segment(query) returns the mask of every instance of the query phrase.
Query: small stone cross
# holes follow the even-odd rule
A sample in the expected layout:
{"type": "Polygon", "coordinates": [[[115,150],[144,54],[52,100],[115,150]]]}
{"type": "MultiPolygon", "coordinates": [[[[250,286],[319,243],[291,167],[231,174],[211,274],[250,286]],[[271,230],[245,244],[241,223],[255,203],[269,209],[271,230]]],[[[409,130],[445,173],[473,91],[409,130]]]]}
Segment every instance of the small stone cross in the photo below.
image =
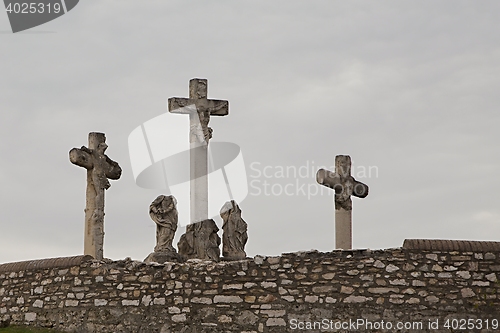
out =
{"type": "Polygon", "coordinates": [[[355,180],[351,175],[351,160],[350,156],[344,155],[337,155],[335,161],[335,173],[324,169],[318,170],[316,177],[318,183],[335,190],[335,205],[336,249],[352,249],[352,204],[351,195],[361,198],[367,197],[369,189],[367,185],[355,180]]]}
{"type": "Polygon", "coordinates": [[[73,148],[69,153],[71,163],[83,167],[87,170],[87,182],[86,197],[85,220],[84,255],[90,255],[99,260],[103,260],[104,224],[104,191],[110,187],[109,179],[116,180],[120,178],[122,171],[118,163],[112,160],[104,154],[108,146],[105,144],[105,134],[93,132],[89,134],[89,147],[73,148]]]}
{"type": "Polygon", "coordinates": [[[168,99],[168,106],[171,113],[189,114],[190,124],[190,209],[191,223],[201,222],[208,219],[208,145],[209,141],[212,137],[212,130],[208,125],[211,116],[226,116],[229,112],[229,103],[225,100],[217,100],[207,99],[207,79],[194,78],[189,81],[189,98],[185,98],[173,97],[168,99]]]}

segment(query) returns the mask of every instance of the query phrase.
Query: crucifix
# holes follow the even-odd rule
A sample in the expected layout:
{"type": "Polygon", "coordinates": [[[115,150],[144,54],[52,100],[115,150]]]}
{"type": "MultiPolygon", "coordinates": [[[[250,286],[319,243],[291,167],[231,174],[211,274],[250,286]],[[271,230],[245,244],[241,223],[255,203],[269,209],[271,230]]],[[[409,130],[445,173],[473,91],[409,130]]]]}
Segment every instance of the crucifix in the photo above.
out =
{"type": "Polygon", "coordinates": [[[169,113],[189,114],[190,124],[190,133],[189,137],[190,143],[190,209],[191,223],[197,223],[208,219],[208,145],[209,141],[212,137],[212,130],[208,125],[211,116],[226,116],[229,112],[229,103],[225,100],[217,100],[207,99],[207,79],[194,78],[189,81],[189,98],[185,98],[173,97],[168,99],[169,113]]]}
{"type": "Polygon", "coordinates": [[[316,177],[318,183],[334,190],[335,194],[334,201],[335,201],[336,249],[352,249],[352,204],[351,195],[361,198],[367,197],[369,189],[367,185],[355,180],[351,175],[351,158],[347,155],[337,155],[335,161],[335,171],[333,172],[323,169],[318,170],[316,177]]]}
{"type": "Polygon", "coordinates": [[[84,254],[93,256],[96,260],[103,260],[104,226],[104,191],[110,187],[109,179],[117,180],[121,177],[122,170],[118,163],[110,159],[105,153],[107,147],[104,133],[91,132],[89,135],[89,143],[88,148],[84,146],[70,150],[69,154],[70,162],[87,170],[87,182],[86,197],[85,220],[84,254]]]}

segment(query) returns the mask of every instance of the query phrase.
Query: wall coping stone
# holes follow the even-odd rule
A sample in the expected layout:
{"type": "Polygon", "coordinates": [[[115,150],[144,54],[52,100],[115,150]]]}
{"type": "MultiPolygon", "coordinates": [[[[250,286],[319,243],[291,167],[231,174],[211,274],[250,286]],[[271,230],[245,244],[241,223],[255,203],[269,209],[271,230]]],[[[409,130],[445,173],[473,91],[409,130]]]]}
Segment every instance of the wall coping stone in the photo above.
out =
{"type": "Polygon", "coordinates": [[[457,240],[449,240],[427,239],[406,239],[403,245],[403,249],[416,250],[445,251],[477,252],[500,252],[500,242],[490,241],[479,241],[457,240]]]}
{"type": "Polygon", "coordinates": [[[87,261],[93,260],[93,257],[88,255],[79,255],[81,256],[64,257],[33,260],[0,264],[0,273],[12,272],[27,271],[32,271],[48,269],[55,268],[68,268],[73,266],[77,266],[87,261]]]}

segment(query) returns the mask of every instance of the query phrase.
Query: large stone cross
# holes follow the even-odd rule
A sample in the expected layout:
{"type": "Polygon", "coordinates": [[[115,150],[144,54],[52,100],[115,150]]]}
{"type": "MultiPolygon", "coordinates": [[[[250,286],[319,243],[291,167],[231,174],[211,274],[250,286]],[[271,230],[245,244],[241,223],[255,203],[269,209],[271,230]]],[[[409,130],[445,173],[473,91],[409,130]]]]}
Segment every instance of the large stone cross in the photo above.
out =
{"type": "Polygon", "coordinates": [[[226,116],[229,112],[229,103],[225,100],[217,100],[207,99],[207,80],[195,78],[190,80],[189,85],[189,98],[185,98],[173,97],[168,99],[168,106],[171,113],[189,114],[190,124],[190,209],[191,223],[201,222],[208,219],[208,143],[212,136],[212,130],[208,125],[211,116],[226,116]]]}
{"type": "Polygon", "coordinates": [[[336,239],[336,249],[352,249],[352,204],[351,195],[361,198],[367,197],[369,189],[367,185],[355,180],[351,175],[351,160],[350,156],[344,155],[337,155],[335,161],[335,173],[324,169],[317,170],[317,182],[320,184],[335,190],[335,211],[336,239]]]}
{"type": "Polygon", "coordinates": [[[112,160],[104,154],[108,146],[105,144],[105,134],[93,132],[89,134],[89,144],[88,148],[84,146],[80,148],[73,148],[69,153],[71,163],[83,167],[87,170],[87,182],[86,197],[85,220],[84,254],[90,255],[99,260],[103,259],[104,225],[104,191],[111,187],[108,178],[116,180],[120,178],[122,171],[118,163],[112,160]]]}

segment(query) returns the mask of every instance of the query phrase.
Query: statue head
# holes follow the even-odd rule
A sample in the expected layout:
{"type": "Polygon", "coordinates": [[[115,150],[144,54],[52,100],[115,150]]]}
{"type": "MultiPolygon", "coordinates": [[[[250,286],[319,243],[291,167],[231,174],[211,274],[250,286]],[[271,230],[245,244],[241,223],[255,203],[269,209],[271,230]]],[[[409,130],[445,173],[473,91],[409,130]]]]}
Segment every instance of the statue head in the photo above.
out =
{"type": "Polygon", "coordinates": [[[175,197],[171,195],[167,196],[163,195],[160,195],[151,203],[150,208],[150,214],[153,213],[158,214],[163,214],[168,212],[174,209],[176,209],[177,201],[175,197]]]}
{"type": "Polygon", "coordinates": [[[227,202],[223,205],[223,206],[220,211],[220,215],[223,220],[227,220],[230,214],[233,213],[241,213],[241,211],[239,207],[234,200],[232,200],[227,202]]]}

